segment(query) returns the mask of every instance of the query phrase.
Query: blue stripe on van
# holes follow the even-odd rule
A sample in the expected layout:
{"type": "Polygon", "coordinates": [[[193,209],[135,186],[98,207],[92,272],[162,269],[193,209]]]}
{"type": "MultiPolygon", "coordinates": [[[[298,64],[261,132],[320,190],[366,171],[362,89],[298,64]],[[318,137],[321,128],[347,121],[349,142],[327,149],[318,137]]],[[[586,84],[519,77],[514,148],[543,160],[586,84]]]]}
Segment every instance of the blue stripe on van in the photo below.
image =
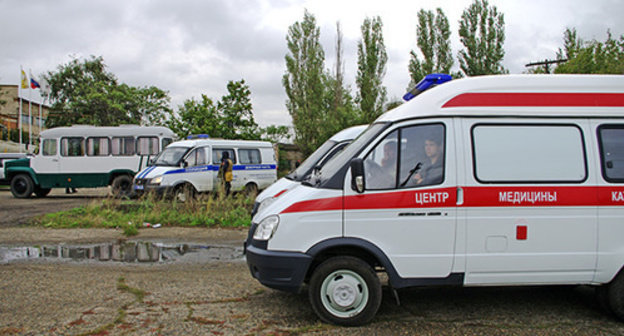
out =
{"type": "Polygon", "coordinates": [[[138,175],[137,178],[141,179],[148,175],[150,172],[156,168],[156,166],[153,166],[146,168],[143,172],[138,175]]]}
{"type": "MultiPolygon", "coordinates": [[[[219,165],[205,165],[201,166],[189,167],[181,169],[177,169],[166,172],[163,175],[175,174],[197,172],[214,171],[219,171],[219,165]]],[[[255,165],[234,165],[232,169],[238,171],[253,170],[275,170],[277,165],[271,164],[257,164],[255,165]]]]}

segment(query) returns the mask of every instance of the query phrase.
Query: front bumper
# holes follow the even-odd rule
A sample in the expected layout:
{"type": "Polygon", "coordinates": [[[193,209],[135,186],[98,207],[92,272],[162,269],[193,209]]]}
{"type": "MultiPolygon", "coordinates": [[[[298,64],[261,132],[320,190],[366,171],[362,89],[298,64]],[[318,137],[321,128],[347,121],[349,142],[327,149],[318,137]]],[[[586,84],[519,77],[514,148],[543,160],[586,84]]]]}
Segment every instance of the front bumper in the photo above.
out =
{"type": "Polygon", "coordinates": [[[269,251],[260,247],[245,243],[245,247],[246,259],[252,276],[265,286],[279,290],[291,292],[297,292],[303,283],[308,269],[313,258],[305,253],[293,252],[269,251]]]}

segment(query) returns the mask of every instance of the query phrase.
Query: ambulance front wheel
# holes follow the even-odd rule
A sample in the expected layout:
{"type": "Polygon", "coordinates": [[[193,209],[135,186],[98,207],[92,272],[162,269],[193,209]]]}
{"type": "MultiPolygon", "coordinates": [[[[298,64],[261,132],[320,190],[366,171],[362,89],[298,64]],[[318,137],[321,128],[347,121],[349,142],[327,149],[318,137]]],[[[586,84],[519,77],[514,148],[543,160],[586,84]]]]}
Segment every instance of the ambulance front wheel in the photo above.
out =
{"type": "Polygon", "coordinates": [[[374,317],[380,305],[382,294],[380,281],[372,267],[360,259],[348,256],[330,258],[316,268],[310,280],[309,293],[309,298],[314,311],[323,321],[334,324],[348,326],[354,326],[366,324],[374,317]]]}

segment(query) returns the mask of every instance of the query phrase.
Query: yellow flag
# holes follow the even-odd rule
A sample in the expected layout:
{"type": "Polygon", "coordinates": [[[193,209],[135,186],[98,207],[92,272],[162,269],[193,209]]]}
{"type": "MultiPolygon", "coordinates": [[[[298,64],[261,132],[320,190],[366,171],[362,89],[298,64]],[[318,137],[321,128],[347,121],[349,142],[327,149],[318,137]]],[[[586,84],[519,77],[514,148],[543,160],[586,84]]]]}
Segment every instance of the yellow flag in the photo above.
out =
{"type": "Polygon", "coordinates": [[[26,89],[30,88],[29,87],[28,79],[25,72],[22,69],[21,71],[21,88],[26,89]]]}

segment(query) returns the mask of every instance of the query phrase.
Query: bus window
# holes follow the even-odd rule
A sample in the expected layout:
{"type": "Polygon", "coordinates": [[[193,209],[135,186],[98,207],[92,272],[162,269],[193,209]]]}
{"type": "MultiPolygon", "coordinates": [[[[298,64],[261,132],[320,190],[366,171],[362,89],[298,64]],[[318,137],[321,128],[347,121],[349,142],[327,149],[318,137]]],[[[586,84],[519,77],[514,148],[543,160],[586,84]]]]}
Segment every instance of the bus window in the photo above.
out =
{"type": "Polygon", "coordinates": [[[135,141],[134,137],[112,137],[112,154],[119,156],[130,156],[134,155],[135,151],[135,141]]]}
{"type": "Polygon", "coordinates": [[[108,137],[91,137],[87,139],[87,156],[108,156],[110,153],[110,141],[108,137]]]}
{"type": "Polygon", "coordinates": [[[158,154],[159,150],[158,143],[158,137],[138,137],[137,142],[137,151],[139,155],[149,155],[158,154]]]}
{"type": "Polygon", "coordinates": [[[47,156],[55,156],[57,153],[57,140],[55,139],[44,139],[43,142],[42,151],[42,155],[47,156]]]}
{"type": "Polygon", "coordinates": [[[84,147],[84,139],[81,137],[67,137],[61,139],[61,156],[84,156],[85,152],[84,147]]]}
{"type": "Polygon", "coordinates": [[[162,145],[161,150],[166,148],[165,147],[167,146],[173,142],[173,139],[171,138],[163,138],[162,141],[162,145]]]}

